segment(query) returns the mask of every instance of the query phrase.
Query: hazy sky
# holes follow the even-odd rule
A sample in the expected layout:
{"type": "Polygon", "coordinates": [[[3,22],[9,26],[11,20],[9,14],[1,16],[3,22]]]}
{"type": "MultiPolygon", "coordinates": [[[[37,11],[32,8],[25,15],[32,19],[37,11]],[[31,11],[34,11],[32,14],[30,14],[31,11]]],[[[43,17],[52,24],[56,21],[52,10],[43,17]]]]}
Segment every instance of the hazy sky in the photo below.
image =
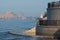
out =
{"type": "Polygon", "coordinates": [[[39,16],[40,11],[43,10],[41,11],[45,12],[47,7],[47,3],[53,1],[59,1],[57,0],[0,0],[0,13],[6,13],[8,10],[16,13],[17,15],[19,12],[23,12],[25,16],[39,16]]]}

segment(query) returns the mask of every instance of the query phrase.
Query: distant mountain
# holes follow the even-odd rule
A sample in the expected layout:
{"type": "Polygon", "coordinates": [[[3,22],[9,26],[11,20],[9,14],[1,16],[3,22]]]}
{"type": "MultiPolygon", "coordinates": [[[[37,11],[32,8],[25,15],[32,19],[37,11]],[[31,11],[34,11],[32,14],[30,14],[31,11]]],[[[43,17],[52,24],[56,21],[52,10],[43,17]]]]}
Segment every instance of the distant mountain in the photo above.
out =
{"type": "Polygon", "coordinates": [[[0,17],[0,19],[18,19],[22,20],[27,19],[36,19],[36,17],[32,16],[31,17],[27,17],[21,12],[17,14],[16,14],[13,12],[8,11],[8,12],[5,13],[7,14],[2,14],[1,12],[0,17]]]}
{"type": "Polygon", "coordinates": [[[13,18],[14,17],[13,12],[7,12],[4,16],[4,18],[8,18],[6,19],[13,18]]]}
{"type": "Polygon", "coordinates": [[[2,14],[0,14],[0,18],[4,18],[4,15],[2,14]]]}
{"type": "Polygon", "coordinates": [[[26,16],[25,18],[24,14],[21,13],[17,14],[16,14],[12,12],[8,11],[9,12],[5,12],[7,13],[3,15],[4,14],[0,14],[0,18],[7,19],[26,19],[26,16]]]}

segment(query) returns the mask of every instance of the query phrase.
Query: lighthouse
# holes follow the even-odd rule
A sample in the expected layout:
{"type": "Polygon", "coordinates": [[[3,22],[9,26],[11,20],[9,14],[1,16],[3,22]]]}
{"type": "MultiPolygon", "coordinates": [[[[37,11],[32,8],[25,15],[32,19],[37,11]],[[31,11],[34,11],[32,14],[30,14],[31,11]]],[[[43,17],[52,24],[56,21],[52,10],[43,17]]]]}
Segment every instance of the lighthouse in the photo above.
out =
{"type": "Polygon", "coordinates": [[[49,36],[53,36],[56,31],[57,33],[57,30],[60,30],[60,1],[56,2],[52,2],[48,3],[47,14],[46,15],[47,19],[43,20],[41,20],[45,18],[43,18],[40,20],[38,22],[36,29],[36,35],[44,35],[49,36]]]}

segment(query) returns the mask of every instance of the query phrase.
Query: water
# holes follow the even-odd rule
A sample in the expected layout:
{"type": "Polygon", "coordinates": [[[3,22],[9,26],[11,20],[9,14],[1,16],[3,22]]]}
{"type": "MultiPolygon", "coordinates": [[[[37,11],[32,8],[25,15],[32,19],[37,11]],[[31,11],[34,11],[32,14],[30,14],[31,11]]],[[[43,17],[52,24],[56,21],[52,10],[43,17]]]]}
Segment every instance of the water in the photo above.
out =
{"type": "Polygon", "coordinates": [[[34,20],[27,20],[29,19],[25,20],[8,20],[0,19],[0,31],[6,31],[11,30],[15,30],[20,29],[18,30],[23,30],[32,29],[30,28],[35,27],[36,21],[34,20]]]}
{"type": "MultiPolygon", "coordinates": [[[[15,36],[15,35],[8,34],[8,31],[10,31],[10,30],[28,30],[32,28],[35,27],[35,24],[36,24],[36,20],[33,20],[33,19],[30,20],[30,19],[26,19],[26,20],[17,20],[17,19],[12,20],[12,19],[8,19],[8,20],[7,19],[0,19],[0,40],[25,40],[25,37],[23,37],[21,36],[21,37],[20,36],[15,36]],[[24,39],[23,39],[24,38],[24,39]]],[[[27,37],[26,37],[27,38],[27,37]]],[[[29,38],[28,39],[29,39],[29,38]]]]}
{"type": "Polygon", "coordinates": [[[15,30],[28,30],[36,26],[36,20],[31,19],[21,20],[14,20],[16,19],[12,20],[9,19],[9,20],[4,19],[0,19],[0,40],[46,40],[42,38],[39,38],[29,37],[23,36],[19,36],[13,35],[8,33],[8,31],[15,30]]]}

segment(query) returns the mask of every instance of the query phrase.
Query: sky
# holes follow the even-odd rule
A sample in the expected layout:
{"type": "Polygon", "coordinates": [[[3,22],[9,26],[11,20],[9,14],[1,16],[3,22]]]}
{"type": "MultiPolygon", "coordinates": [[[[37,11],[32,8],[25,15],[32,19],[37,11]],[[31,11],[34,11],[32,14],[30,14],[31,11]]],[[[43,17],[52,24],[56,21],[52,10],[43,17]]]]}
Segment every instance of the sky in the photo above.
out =
{"type": "Polygon", "coordinates": [[[57,1],[59,0],[0,0],[0,13],[4,14],[8,11],[15,12],[13,13],[19,14],[21,12],[26,16],[39,16],[40,12],[41,11],[46,12],[47,4],[48,2],[57,1]]]}

